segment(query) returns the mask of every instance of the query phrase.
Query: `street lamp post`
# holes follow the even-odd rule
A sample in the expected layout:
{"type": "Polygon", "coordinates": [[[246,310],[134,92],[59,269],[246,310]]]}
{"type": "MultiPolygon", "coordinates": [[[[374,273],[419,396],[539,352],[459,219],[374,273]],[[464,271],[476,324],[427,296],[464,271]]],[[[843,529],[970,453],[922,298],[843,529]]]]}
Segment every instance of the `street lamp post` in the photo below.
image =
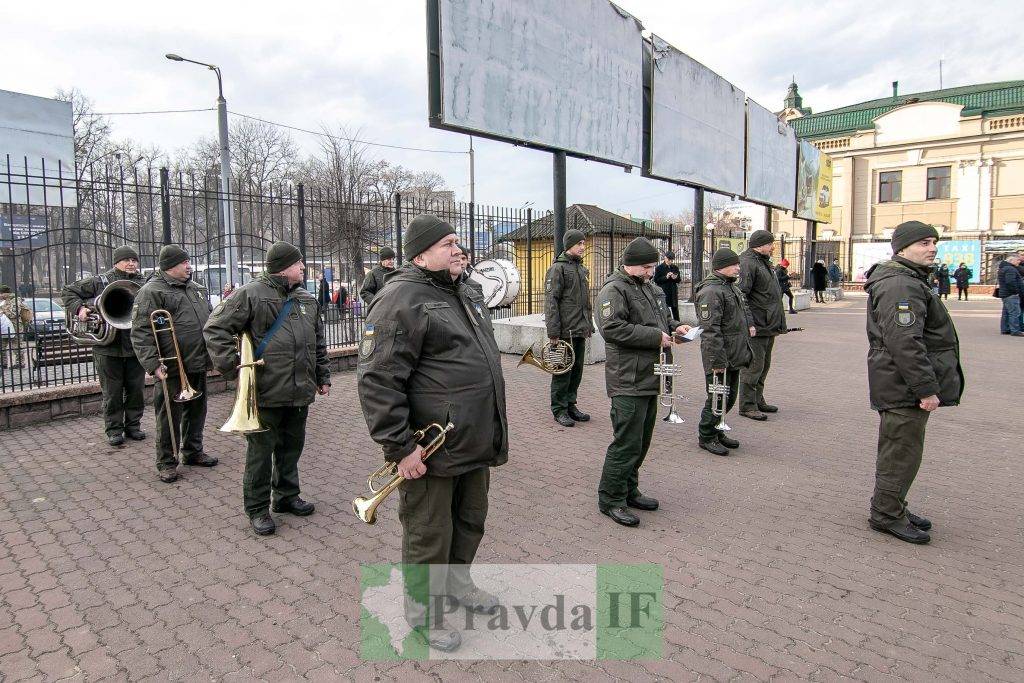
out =
{"type": "Polygon", "coordinates": [[[228,273],[228,282],[233,285],[238,282],[238,274],[234,244],[234,225],[232,209],[230,198],[230,159],[226,99],[224,99],[221,71],[217,66],[185,58],[175,54],[165,54],[166,58],[173,61],[193,63],[207,68],[215,72],[218,84],[218,97],[217,101],[219,142],[220,148],[220,178],[222,213],[224,217],[226,261],[228,273]]]}

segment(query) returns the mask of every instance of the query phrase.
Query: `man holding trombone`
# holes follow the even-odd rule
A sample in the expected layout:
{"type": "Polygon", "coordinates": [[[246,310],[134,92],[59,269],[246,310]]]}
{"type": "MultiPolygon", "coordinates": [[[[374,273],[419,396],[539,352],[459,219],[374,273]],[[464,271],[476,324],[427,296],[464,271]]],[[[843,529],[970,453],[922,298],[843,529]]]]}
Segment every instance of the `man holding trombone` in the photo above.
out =
{"type": "Polygon", "coordinates": [[[461,270],[461,253],[453,226],[435,216],[419,215],[410,223],[405,234],[405,254],[412,259],[397,271],[371,303],[359,347],[358,394],[371,437],[382,446],[385,460],[397,465],[398,474],[406,479],[400,490],[398,513],[402,526],[402,560],[405,571],[405,617],[414,630],[431,648],[450,652],[461,645],[461,633],[447,626],[435,609],[442,598],[471,612],[491,613],[499,606],[496,597],[475,586],[468,572],[483,536],[488,506],[490,468],[507,462],[508,442],[504,377],[487,307],[457,275],[461,270]],[[449,423],[455,426],[446,435],[442,449],[424,462],[424,444],[417,440],[416,432],[435,425],[441,430],[449,423]],[[430,595],[426,605],[420,598],[430,595]]]}
{"type": "MultiPolygon", "coordinates": [[[[107,439],[111,446],[122,446],[126,437],[140,441],[146,437],[141,427],[144,403],[145,372],[133,351],[129,329],[117,329],[109,343],[93,344],[93,358],[103,397],[104,424],[107,439]]],[[[115,249],[112,256],[113,268],[102,274],[86,278],[63,287],[62,302],[69,316],[84,324],[91,316],[100,316],[95,299],[113,282],[125,280],[139,287],[146,281],[140,272],[139,254],[132,247],[124,245],[115,249]]]]}
{"type": "Polygon", "coordinates": [[[739,256],[729,248],[721,248],[714,253],[711,260],[712,272],[694,289],[694,304],[701,329],[701,351],[708,396],[702,412],[698,428],[698,440],[700,448],[719,456],[729,455],[731,449],[739,448],[740,443],[724,434],[729,430],[724,417],[736,403],[739,385],[739,371],[750,363],[752,356],[749,339],[756,333],[749,310],[742,293],[735,284],[740,272],[739,256]]]}
{"type": "Polygon", "coordinates": [[[671,318],[662,291],[650,282],[659,258],[658,250],[646,239],[640,236],[624,248],[620,266],[606,281],[598,296],[597,326],[606,343],[606,361],[605,368],[607,391],[612,400],[611,415],[614,437],[607,450],[599,488],[598,510],[623,526],[637,526],[641,520],[626,507],[650,511],[658,509],[658,500],[641,494],[638,485],[638,472],[650,446],[658,412],[661,378],[654,372],[663,350],[671,348],[674,334],[685,334],[691,328],[671,318]]]}
{"type": "Polygon", "coordinates": [[[264,273],[242,286],[217,306],[206,325],[205,339],[215,366],[221,374],[231,379],[239,375],[239,356],[235,335],[249,336],[243,343],[255,344],[256,394],[254,411],[258,411],[259,430],[245,433],[248,443],[243,488],[244,506],[254,532],[260,536],[276,532],[276,524],[269,511],[304,516],[314,513],[315,505],[300,497],[298,463],[304,444],[309,406],[317,395],[329,395],[330,375],[323,320],[318,301],[302,287],[305,268],[300,250],[284,241],[274,243],[267,252],[264,273]]]}
{"type": "Polygon", "coordinates": [[[158,269],[140,290],[134,302],[131,340],[142,367],[160,382],[154,393],[154,408],[157,426],[156,452],[158,476],[162,482],[171,483],[178,479],[178,463],[212,468],[219,461],[203,452],[203,433],[207,410],[206,375],[210,362],[201,332],[211,312],[206,289],[192,280],[192,269],[187,252],[177,245],[165,245],[159,252],[158,269]]]}

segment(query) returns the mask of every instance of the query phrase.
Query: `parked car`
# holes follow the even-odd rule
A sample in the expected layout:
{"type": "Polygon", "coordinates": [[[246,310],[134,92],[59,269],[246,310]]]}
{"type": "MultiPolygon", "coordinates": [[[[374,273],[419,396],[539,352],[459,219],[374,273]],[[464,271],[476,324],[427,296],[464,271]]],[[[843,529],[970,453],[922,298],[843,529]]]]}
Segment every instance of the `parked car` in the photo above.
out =
{"type": "Polygon", "coordinates": [[[38,334],[42,333],[65,330],[66,325],[64,308],[54,299],[44,298],[27,298],[22,300],[33,312],[33,322],[25,329],[27,339],[34,339],[38,334]]]}

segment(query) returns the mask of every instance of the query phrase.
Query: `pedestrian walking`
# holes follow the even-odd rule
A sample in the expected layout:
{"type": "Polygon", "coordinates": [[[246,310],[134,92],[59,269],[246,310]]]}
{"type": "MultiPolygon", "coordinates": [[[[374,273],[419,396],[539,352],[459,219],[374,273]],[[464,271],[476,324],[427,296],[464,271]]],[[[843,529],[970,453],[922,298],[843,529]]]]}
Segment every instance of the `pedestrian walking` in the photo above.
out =
{"type": "Polygon", "coordinates": [[[1024,291],[1024,280],[1018,267],[1022,263],[1020,253],[1012,253],[998,265],[998,293],[1003,305],[1000,326],[1001,334],[1024,337],[1021,324],[1021,295],[1024,291]]]}
{"type": "Polygon", "coordinates": [[[789,314],[797,314],[794,304],[794,296],[792,292],[792,287],[790,277],[788,271],[788,267],[791,263],[786,259],[782,259],[776,267],[775,272],[782,294],[788,298],[789,314]]]}
{"type": "Polygon", "coordinates": [[[973,277],[973,271],[965,265],[962,261],[952,275],[956,283],[958,291],[958,300],[968,300],[968,292],[970,281],[973,277]]]}
{"type": "Polygon", "coordinates": [[[950,282],[950,278],[951,276],[947,264],[942,264],[937,271],[937,279],[938,293],[941,299],[943,297],[948,300],[949,294],[951,289],[950,282]]]}
{"type": "Polygon", "coordinates": [[[822,260],[818,260],[813,266],[811,272],[815,303],[826,303],[824,297],[824,291],[826,290],[828,282],[828,271],[822,260]]]}

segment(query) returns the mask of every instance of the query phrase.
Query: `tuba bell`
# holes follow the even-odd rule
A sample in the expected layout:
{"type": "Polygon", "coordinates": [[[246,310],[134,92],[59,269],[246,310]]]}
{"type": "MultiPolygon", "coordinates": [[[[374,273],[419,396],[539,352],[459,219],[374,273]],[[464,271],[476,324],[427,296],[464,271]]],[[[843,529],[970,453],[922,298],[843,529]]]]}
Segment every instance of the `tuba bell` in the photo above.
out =
{"type": "Polygon", "coordinates": [[[76,314],[65,308],[65,319],[68,333],[77,344],[93,346],[104,346],[112,343],[118,330],[129,330],[132,325],[132,310],[140,285],[130,280],[116,280],[106,285],[95,300],[95,311],[89,313],[85,321],[79,320],[76,314]]]}
{"type": "Polygon", "coordinates": [[[250,434],[266,431],[259,419],[258,408],[256,402],[257,392],[256,367],[265,365],[263,358],[256,360],[252,337],[246,332],[240,336],[238,341],[240,362],[238,366],[239,372],[237,382],[236,396],[232,411],[228,419],[219,431],[223,432],[241,434],[250,434]]]}
{"type": "Polygon", "coordinates": [[[571,370],[575,361],[575,355],[572,345],[560,339],[555,342],[548,341],[541,347],[539,355],[534,353],[532,344],[522,356],[516,367],[526,364],[531,365],[555,376],[565,374],[571,370]]]}

